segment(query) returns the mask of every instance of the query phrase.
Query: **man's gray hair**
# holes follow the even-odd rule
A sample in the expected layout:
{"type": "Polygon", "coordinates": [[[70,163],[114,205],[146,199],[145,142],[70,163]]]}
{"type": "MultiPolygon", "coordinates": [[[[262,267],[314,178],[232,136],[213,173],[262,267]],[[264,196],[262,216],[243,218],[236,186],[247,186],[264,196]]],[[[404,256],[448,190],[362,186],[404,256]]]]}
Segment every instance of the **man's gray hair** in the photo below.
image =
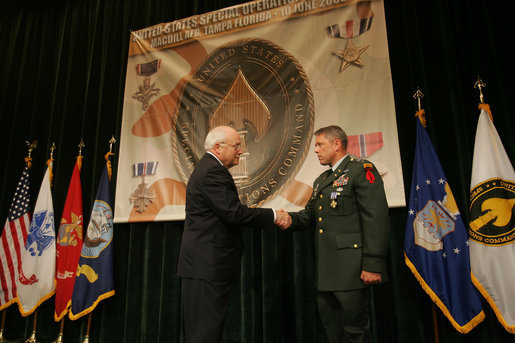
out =
{"type": "Polygon", "coordinates": [[[205,140],[205,144],[204,146],[205,150],[209,150],[214,148],[215,144],[223,142],[226,140],[227,134],[226,126],[219,126],[210,130],[207,135],[205,140]]]}

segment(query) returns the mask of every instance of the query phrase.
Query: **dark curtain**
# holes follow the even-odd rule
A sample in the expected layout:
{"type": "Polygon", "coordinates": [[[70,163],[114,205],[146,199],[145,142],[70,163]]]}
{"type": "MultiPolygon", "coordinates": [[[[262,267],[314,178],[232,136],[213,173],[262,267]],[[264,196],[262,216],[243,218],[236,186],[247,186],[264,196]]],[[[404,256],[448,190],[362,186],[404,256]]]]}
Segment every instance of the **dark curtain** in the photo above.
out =
{"type": "MultiPolygon", "coordinates": [[[[116,0],[52,1],[33,3],[15,0],[3,5],[0,15],[0,109],[2,164],[0,171],[0,220],[5,220],[26,156],[25,140],[39,140],[38,148],[33,152],[32,201],[36,199],[51,144],[56,143],[53,193],[56,222],[60,218],[80,139],[85,142],[82,176],[85,216],[88,220],[111,136],[119,138],[123,101],[129,32],[150,26],[233,5],[240,2],[225,0],[210,1],[116,0]]],[[[406,195],[409,191],[415,140],[415,101],[412,97],[418,86],[425,94],[422,104],[428,114],[428,129],[462,214],[466,220],[473,147],[478,114],[479,93],[473,86],[479,75],[486,82],[485,97],[492,109],[496,126],[512,161],[515,155],[515,142],[511,135],[515,122],[511,106],[515,95],[513,80],[515,73],[513,38],[515,32],[510,4],[485,0],[433,1],[385,0],[386,15],[397,119],[406,195]]],[[[317,314],[313,282],[313,241],[310,232],[291,233],[274,230],[246,230],[241,281],[234,286],[224,338],[225,342],[327,342],[317,314]]],[[[180,342],[182,338],[180,280],[174,275],[183,226],[182,221],[115,225],[115,269],[116,295],[101,302],[92,315],[90,342],[180,342]]],[[[374,289],[371,307],[376,342],[434,342],[433,304],[404,264],[403,247],[406,208],[390,209],[391,229],[389,264],[391,282],[374,289]]],[[[486,319],[467,336],[457,333],[437,308],[436,316],[440,342],[514,342],[515,338],[504,330],[485,302],[486,319]]],[[[23,319],[14,305],[7,309],[4,337],[18,341],[31,335],[34,315],[23,319]]],[[[42,343],[56,339],[60,324],[53,321],[54,306],[52,297],[38,309],[37,336],[42,343]]],[[[87,316],[73,322],[66,319],[64,326],[64,342],[81,342],[86,332],[87,316]]]]}

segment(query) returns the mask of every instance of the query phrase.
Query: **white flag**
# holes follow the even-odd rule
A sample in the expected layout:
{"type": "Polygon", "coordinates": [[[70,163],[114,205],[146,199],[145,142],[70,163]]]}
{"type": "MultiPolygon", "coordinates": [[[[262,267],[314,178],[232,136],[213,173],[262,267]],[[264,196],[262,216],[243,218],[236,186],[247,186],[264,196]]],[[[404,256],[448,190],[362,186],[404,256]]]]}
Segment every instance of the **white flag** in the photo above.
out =
{"type": "Polygon", "coordinates": [[[481,105],[481,112],[478,123],[475,141],[470,193],[470,221],[469,225],[471,269],[474,283],[493,309],[498,319],[507,331],[515,334],[515,219],[513,215],[513,210],[515,203],[515,172],[489,114],[488,105],[481,105]]]}
{"type": "Polygon", "coordinates": [[[32,219],[22,258],[22,266],[19,277],[18,288],[18,299],[20,312],[24,316],[31,314],[39,305],[54,294],[55,288],[56,250],[54,222],[54,215],[50,185],[50,177],[49,169],[47,168],[39,193],[34,210],[32,219]]]}

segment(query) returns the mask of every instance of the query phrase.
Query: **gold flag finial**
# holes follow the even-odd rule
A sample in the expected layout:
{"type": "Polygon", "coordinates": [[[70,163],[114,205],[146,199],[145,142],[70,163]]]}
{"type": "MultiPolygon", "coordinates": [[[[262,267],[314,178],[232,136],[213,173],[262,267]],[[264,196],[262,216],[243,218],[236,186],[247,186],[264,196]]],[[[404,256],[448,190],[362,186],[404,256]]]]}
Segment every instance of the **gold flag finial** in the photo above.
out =
{"type": "Polygon", "coordinates": [[[34,149],[36,149],[38,141],[37,140],[33,140],[31,144],[29,141],[25,141],[26,144],[28,148],[28,154],[25,158],[25,162],[27,163],[28,168],[31,168],[32,164],[32,159],[31,154],[34,149]]]}
{"type": "Polygon", "coordinates": [[[425,111],[422,109],[421,104],[421,100],[424,96],[424,95],[417,86],[417,90],[416,92],[413,96],[414,99],[417,99],[418,106],[418,110],[415,114],[416,117],[418,117],[424,127],[426,127],[425,111]]]}
{"type": "Polygon", "coordinates": [[[50,149],[50,159],[53,160],[53,156],[55,149],[56,151],[56,146],[54,141],[50,149]]]}
{"type": "Polygon", "coordinates": [[[79,156],[78,154],[77,159],[78,169],[81,170],[82,166],[82,161],[83,157],[82,154],[82,150],[85,146],[85,144],[81,136],[81,140],[79,144],[78,143],[79,151],[79,156]]]}
{"type": "Polygon", "coordinates": [[[480,93],[480,103],[483,104],[484,102],[484,98],[482,90],[483,87],[486,87],[486,83],[480,79],[479,75],[478,78],[479,79],[475,82],[474,87],[474,88],[478,88],[480,93]]]}
{"type": "Polygon", "coordinates": [[[112,151],[113,144],[116,143],[116,140],[113,135],[109,141],[109,151],[110,152],[106,153],[105,157],[107,164],[109,180],[111,180],[112,172],[112,165],[110,160],[109,157],[110,156],[114,155],[114,153],[112,151]]]}
{"type": "Polygon", "coordinates": [[[53,177],[53,162],[54,160],[53,155],[56,148],[55,142],[54,141],[50,149],[50,156],[48,160],[47,159],[47,164],[49,172],[50,185],[52,185],[53,177]]]}
{"type": "Polygon", "coordinates": [[[416,92],[413,96],[414,99],[417,99],[418,103],[418,109],[420,112],[421,108],[421,100],[424,96],[424,95],[420,90],[418,86],[416,92]]]}
{"type": "Polygon", "coordinates": [[[78,143],[79,151],[79,156],[82,156],[82,150],[85,146],[85,144],[82,138],[81,139],[81,140],[79,144],[78,143]]]}
{"type": "Polygon", "coordinates": [[[110,151],[108,152],[112,153],[112,147],[115,142],[116,144],[116,138],[115,140],[114,136],[113,134],[110,140],[109,139],[110,147],[110,151]]]}

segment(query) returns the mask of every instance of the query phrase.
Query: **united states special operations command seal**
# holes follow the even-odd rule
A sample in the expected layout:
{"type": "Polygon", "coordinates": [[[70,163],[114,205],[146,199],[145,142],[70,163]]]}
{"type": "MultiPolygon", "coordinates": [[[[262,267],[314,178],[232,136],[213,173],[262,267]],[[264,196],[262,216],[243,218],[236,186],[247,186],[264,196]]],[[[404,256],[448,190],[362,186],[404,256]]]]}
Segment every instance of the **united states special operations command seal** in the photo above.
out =
{"type": "Polygon", "coordinates": [[[311,138],[313,133],[314,111],[313,95],[305,72],[293,56],[271,42],[263,39],[245,39],[231,42],[215,50],[193,74],[184,87],[173,123],[172,145],[175,163],[184,182],[188,180],[195,166],[204,153],[204,140],[209,130],[220,125],[232,126],[240,135],[244,152],[240,158],[239,164],[230,169],[238,189],[242,203],[249,206],[260,205],[280,192],[289,182],[301,166],[309,149],[311,138]]]}
{"type": "Polygon", "coordinates": [[[488,180],[476,186],[471,193],[471,198],[469,231],[469,235],[472,240],[485,245],[494,246],[499,246],[513,243],[515,239],[515,215],[514,211],[515,199],[515,182],[497,178],[488,180]]]}

